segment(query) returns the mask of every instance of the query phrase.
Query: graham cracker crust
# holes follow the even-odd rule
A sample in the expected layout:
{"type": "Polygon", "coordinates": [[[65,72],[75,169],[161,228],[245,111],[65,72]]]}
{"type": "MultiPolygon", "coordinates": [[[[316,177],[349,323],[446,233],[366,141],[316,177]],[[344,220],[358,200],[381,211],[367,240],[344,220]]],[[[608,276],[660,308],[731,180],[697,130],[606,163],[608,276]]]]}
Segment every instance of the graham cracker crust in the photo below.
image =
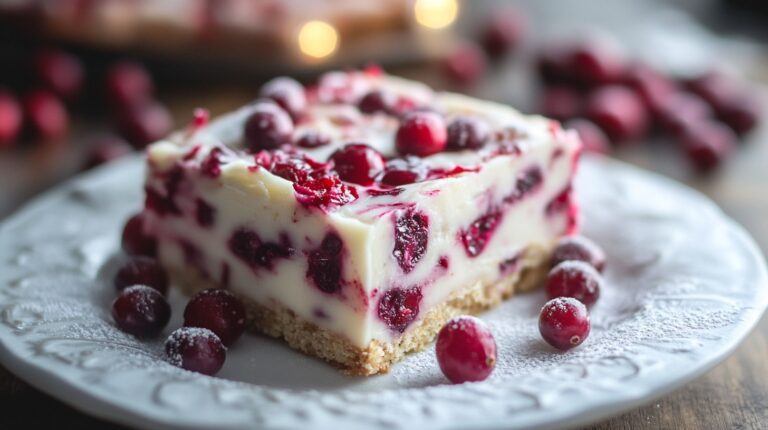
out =
{"type": "MultiPolygon", "coordinates": [[[[284,339],[290,347],[311,356],[321,358],[350,375],[367,376],[388,372],[391,366],[409,353],[421,350],[431,344],[439,331],[448,320],[459,315],[476,314],[496,306],[516,293],[532,290],[541,284],[549,269],[550,251],[539,248],[529,248],[519,263],[518,269],[506,278],[497,283],[485,284],[479,282],[467,288],[455,291],[445,302],[427,312],[425,316],[408,328],[405,334],[393,343],[374,340],[364,349],[352,345],[346,338],[317,326],[297,316],[290,310],[276,303],[263,305],[241,296],[247,311],[247,330],[284,339]]],[[[168,268],[174,285],[188,296],[207,288],[217,287],[214,283],[187,268],[168,268]]]]}

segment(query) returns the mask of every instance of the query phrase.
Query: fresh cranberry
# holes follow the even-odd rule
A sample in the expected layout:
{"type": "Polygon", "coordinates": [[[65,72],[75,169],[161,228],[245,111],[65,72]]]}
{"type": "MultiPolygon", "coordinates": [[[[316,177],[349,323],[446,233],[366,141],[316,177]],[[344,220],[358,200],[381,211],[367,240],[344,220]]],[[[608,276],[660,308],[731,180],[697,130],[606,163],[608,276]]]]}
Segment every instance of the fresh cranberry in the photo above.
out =
{"type": "Polygon", "coordinates": [[[400,186],[423,181],[427,178],[428,170],[417,157],[407,157],[404,159],[393,159],[387,162],[383,173],[379,181],[383,184],[391,186],[400,186]]]}
{"type": "Polygon", "coordinates": [[[721,101],[718,107],[718,116],[722,121],[733,129],[739,136],[747,133],[756,127],[762,115],[762,110],[761,99],[750,93],[743,92],[734,94],[733,96],[721,101]]]}
{"type": "Polygon", "coordinates": [[[583,236],[567,236],[560,239],[557,244],[553,253],[552,262],[553,267],[563,262],[572,260],[585,262],[591,265],[600,272],[603,272],[606,262],[605,254],[599,246],[591,240],[583,236]]]}
{"type": "Polygon", "coordinates": [[[133,258],[121,267],[118,271],[115,277],[114,282],[115,287],[120,291],[132,285],[144,285],[153,288],[164,295],[167,293],[169,282],[168,276],[157,260],[148,257],[138,256],[133,258]]]}
{"type": "Polygon", "coordinates": [[[197,222],[200,226],[208,228],[214,225],[216,216],[216,209],[204,200],[198,197],[195,201],[195,213],[197,222]]]}
{"type": "Polygon", "coordinates": [[[660,101],[657,107],[656,114],[659,121],[663,128],[673,135],[677,136],[685,130],[690,125],[712,116],[713,114],[711,107],[701,98],[691,93],[679,92],[670,95],[660,101]]]}
{"type": "Polygon", "coordinates": [[[305,111],[307,103],[304,87],[297,81],[291,78],[285,77],[278,77],[266,83],[262,88],[259,96],[271,99],[294,118],[298,118],[305,111]]]}
{"type": "Polygon", "coordinates": [[[570,64],[570,69],[575,79],[588,86],[604,85],[617,82],[621,79],[624,69],[623,56],[613,44],[609,41],[601,39],[593,39],[579,43],[571,53],[570,64]]]}
{"type": "Polygon", "coordinates": [[[543,115],[552,118],[562,121],[576,117],[581,113],[581,106],[582,102],[581,97],[574,89],[566,86],[553,86],[547,88],[542,95],[540,110],[543,115]]]}
{"type": "Polygon", "coordinates": [[[443,374],[453,383],[475,382],[485,380],[492,372],[495,367],[497,356],[497,349],[493,335],[484,322],[477,318],[470,316],[459,316],[447,322],[439,332],[436,343],[436,356],[443,374]]]}
{"type": "Polygon", "coordinates": [[[255,231],[242,227],[236,230],[231,236],[228,242],[228,246],[232,253],[254,269],[261,267],[272,271],[276,260],[289,258],[293,255],[294,250],[287,236],[282,236],[280,243],[272,242],[264,242],[255,231]]]}
{"type": "Polygon", "coordinates": [[[383,113],[391,113],[393,110],[396,103],[396,98],[394,94],[388,91],[380,89],[371,91],[362,97],[358,103],[358,107],[361,112],[368,114],[372,114],[380,112],[383,113]]]}
{"type": "Polygon", "coordinates": [[[91,168],[114,160],[125,156],[133,152],[132,147],[124,140],[117,136],[108,135],[100,138],[91,145],[89,149],[86,164],[86,168],[91,168]]]}
{"type": "Polygon", "coordinates": [[[518,9],[506,9],[494,11],[483,31],[481,37],[482,44],[488,55],[494,58],[499,57],[513,49],[519,44],[527,28],[527,24],[526,17],[518,9]]]}
{"type": "Polygon", "coordinates": [[[121,330],[139,337],[146,337],[157,335],[166,325],[170,319],[171,309],[164,296],[156,290],[144,285],[133,285],[123,290],[114,301],[112,305],[112,315],[115,322],[121,330]]]}
{"type": "Polygon", "coordinates": [[[334,233],[328,233],[323,239],[319,248],[308,253],[308,267],[306,275],[311,280],[317,288],[326,293],[335,293],[341,289],[343,259],[342,258],[343,243],[340,237],[334,233]]]}
{"type": "Polygon", "coordinates": [[[293,123],[289,115],[274,102],[260,101],[253,106],[253,111],[245,122],[244,131],[244,138],[246,147],[252,152],[275,149],[286,143],[290,143],[293,130],[293,123]]]}
{"type": "Polygon", "coordinates": [[[570,70],[570,51],[567,46],[558,44],[550,44],[542,47],[538,55],[537,64],[538,72],[543,82],[551,84],[569,84],[574,80],[570,70]]]}
{"type": "Polygon", "coordinates": [[[26,120],[36,134],[44,140],[57,140],[65,135],[69,126],[69,115],[64,105],[54,94],[44,90],[37,90],[26,96],[24,100],[24,111],[26,120]]]}
{"type": "Polygon", "coordinates": [[[144,215],[140,213],[132,216],[125,225],[122,235],[122,248],[128,255],[140,255],[154,257],[157,252],[157,242],[155,238],[145,233],[144,226],[144,215]]]}
{"type": "Polygon", "coordinates": [[[115,64],[108,70],[106,78],[106,92],[109,100],[115,108],[122,110],[141,104],[148,102],[152,97],[154,91],[154,87],[152,79],[149,73],[141,64],[131,61],[122,61],[115,64]]]}
{"type": "Polygon", "coordinates": [[[622,86],[609,85],[597,89],[589,95],[586,104],[586,111],[587,117],[600,127],[609,137],[614,142],[619,142],[640,137],[645,133],[648,123],[648,114],[641,100],[634,91],[622,86]]]}
{"type": "Polygon", "coordinates": [[[348,144],[332,154],[331,159],[334,163],[334,167],[340,178],[345,181],[365,186],[373,184],[375,177],[384,169],[384,159],[379,152],[365,144],[348,144]]]}
{"type": "Polygon", "coordinates": [[[469,227],[460,232],[460,238],[467,254],[470,257],[475,257],[482,253],[487,244],[490,240],[496,228],[500,222],[503,214],[497,210],[491,210],[486,214],[481,216],[471,223],[469,227]]]}
{"type": "Polygon", "coordinates": [[[446,147],[447,141],[447,129],[443,117],[437,113],[426,111],[416,111],[406,115],[397,132],[396,137],[396,144],[398,151],[402,154],[410,154],[423,157],[441,152],[446,147]]]}
{"type": "Polygon", "coordinates": [[[718,167],[721,163],[733,150],[737,141],[737,137],[730,128],[718,122],[708,120],[690,124],[680,136],[682,147],[690,161],[696,169],[702,172],[708,172],[718,167]]]}
{"type": "Polygon", "coordinates": [[[479,149],[485,144],[489,137],[490,133],[490,129],[486,122],[474,117],[464,116],[455,119],[448,125],[447,132],[447,149],[455,151],[470,149],[479,149]]]}
{"type": "Polygon", "coordinates": [[[394,231],[395,244],[393,251],[393,255],[401,268],[406,273],[411,272],[427,251],[429,235],[429,218],[424,214],[411,209],[399,212],[395,220],[394,231]]]}
{"type": "Polygon", "coordinates": [[[599,127],[590,121],[583,119],[574,119],[565,123],[565,128],[575,130],[579,136],[583,145],[584,151],[599,154],[607,154],[610,148],[608,137],[605,134],[599,127]]]}
{"type": "Polygon", "coordinates": [[[22,121],[22,109],[15,97],[10,93],[0,88],[0,148],[8,145],[15,140],[21,131],[22,121]]]}
{"type": "Polygon", "coordinates": [[[600,291],[603,287],[603,280],[601,276],[594,267],[583,261],[564,261],[553,268],[549,273],[547,278],[545,291],[548,299],[560,297],[571,297],[578,300],[587,306],[593,305],[599,297],[600,291]]]}
{"type": "Polygon", "coordinates": [[[475,83],[484,73],[487,67],[487,62],[485,54],[478,46],[470,43],[461,45],[448,55],[443,64],[445,75],[454,82],[461,85],[470,85],[475,83]]]}
{"type": "Polygon", "coordinates": [[[226,358],[226,348],[218,337],[211,330],[195,327],[183,327],[174,331],[165,342],[165,351],[168,361],[173,365],[191,371],[207,375],[214,375],[222,368],[226,358]]]}
{"type": "Polygon", "coordinates": [[[583,343],[589,335],[590,329],[590,322],[586,306],[576,299],[569,297],[559,297],[548,301],[541,310],[539,318],[539,330],[544,340],[552,346],[561,350],[568,350],[583,343]]]}
{"type": "Polygon", "coordinates": [[[622,82],[639,94],[649,112],[655,112],[662,101],[679,91],[678,87],[673,80],[649,66],[641,63],[635,63],[627,66],[622,82]]]}
{"type": "Polygon", "coordinates": [[[169,112],[166,107],[155,101],[148,101],[146,102],[134,104],[121,111],[118,116],[119,126],[123,133],[133,145],[139,148],[144,148],[149,144],[161,139],[171,132],[173,125],[173,121],[169,112]]]}
{"type": "Polygon", "coordinates": [[[401,333],[415,320],[418,315],[421,301],[423,297],[422,290],[418,285],[407,289],[399,288],[395,288],[390,290],[383,294],[378,304],[377,312],[380,319],[391,329],[401,333]]]}
{"type": "Polygon", "coordinates": [[[44,85],[59,96],[65,99],[72,99],[78,95],[82,87],[84,80],[84,69],[80,61],[72,55],[62,51],[54,50],[44,50],[37,53],[34,60],[35,69],[39,78],[44,85]]]}
{"type": "Polygon", "coordinates": [[[184,327],[197,327],[209,329],[217,335],[225,346],[230,346],[242,335],[245,329],[246,319],[245,307],[235,295],[228,291],[220,289],[207,289],[196,294],[187,304],[184,313],[184,327]]]}
{"type": "Polygon", "coordinates": [[[324,134],[319,132],[309,131],[304,134],[296,141],[296,145],[300,147],[307,148],[315,148],[327,145],[330,143],[330,138],[324,134]]]}

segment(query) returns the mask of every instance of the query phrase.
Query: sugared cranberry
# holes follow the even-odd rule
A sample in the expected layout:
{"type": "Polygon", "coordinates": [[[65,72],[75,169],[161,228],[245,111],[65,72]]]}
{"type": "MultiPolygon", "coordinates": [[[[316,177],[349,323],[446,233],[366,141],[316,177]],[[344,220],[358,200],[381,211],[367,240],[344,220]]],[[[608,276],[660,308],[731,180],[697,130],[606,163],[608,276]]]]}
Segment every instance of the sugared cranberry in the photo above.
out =
{"type": "Polygon", "coordinates": [[[426,179],[429,170],[423,164],[417,157],[407,157],[404,159],[394,159],[387,162],[383,174],[381,175],[380,182],[385,185],[396,186],[405,185],[422,181],[426,179]]]}
{"type": "Polygon", "coordinates": [[[647,65],[640,63],[630,64],[626,69],[622,82],[639,94],[645,104],[648,111],[653,113],[657,110],[659,103],[680,90],[675,82],[670,78],[647,65]]]}
{"type": "Polygon", "coordinates": [[[590,329],[589,315],[585,305],[576,299],[568,297],[558,297],[547,302],[541,310],[539,318],[539,330],[544,340],[552,346],[561,350],[568,350],[583,343],[589,335],[590,329]]]}
{"type": "Polygon", "coordinates": [[[27,95],[24,100],[24,111],[26,120],[36,134],[44,140],[57,140],[65,135],[69,126],[69,115],[63,103],[52,93],[46,90],[37,90],[27,95]]]}
{"type": "Polygon", "coordinates": [[[605,134],[599,127],[590,121],[583,119],[574,119],[565,123],[565,128],[575,130],[579,136],[582,142],[584,150],[588,152],[600,154],[607,154],[610,148],[610,143],[607,136],[605,134]]]}
{"type": "Polygon", "coordinates": [[[618,142],[641,137],[647,129],[648,121],[648,114],[641,100],[634,91],[626,87],[609,85],[597,89],[589,95],[586,104],[586,115],[606,133],[613,142],[618,142]]]}
{"type": "Polygon", "coordinates": [[[483,74],[487,67],[487,62],[485,53],[477,46],[471,43],[467,43],[461,45],[452,52],[445,58],[443,66],[446,76],[454,82],[461,85],[470,85],[475,83],[483,74]]]}
{"type": "Polygon", "coordinates": [[[157,260],[147,257],[140,256],[134,257],[120,268],[117,273],[114,280],[114,285],[118,290],[122,290],[133,285],[143,285],[151,287],[164,295],[167,293],[169,282],[168,276],[157,260]]]}
{"type": "Polygon", "coordinates": [[[495,367],[497,356],[497,350],[494,338],[487,326],[480,319],[470,316],[459,316],[447,322],[439,332],[436,343],[436,354],[439,365],[444,375],[453,383],[475,382],[485,380],[492,372],[495,367]]]}
{"type": "Polygon", "coordinates": [[[513,49],[518,45],[523,37],[527,27],[526,17],[518,9],[506,9],[494,11],[483,31],[481,37],[482,44],[488,55],[494,58],[499,57],[513,49]]]}
{"type": "Polygon", "coordinates": [[[581,113],[582,102],[581,97],[574,89],[564,86],[552,86],[545,89],[542,95],[540,110],[543,115],[552,118],[562,121],[576,117],[581,113]]]}
{"type": "Polygon", "coordinates": [[[124,289],[112,303],[112,315],[115,322],[121,330],[139,337],[146,337],[158,334],[166,325],[170,319],[171,309],[164,296],[156,290],[144,285],[135,285],[124,289]]]}
{"type": "Polygon", "coordinates": [[[375,177],[384,169],[384,159],[379,152],[367,145],[363,144],[348,144],[332,154],[331,159],[334,163],[334,167],[340,178],[345,181],[365,186],[373,184],[375,177]]]}
{"type": "Polygon", "coordinates": [[[188,303],[184,312],[184,327],[197,327],[209,329],[217,335],[225,346],[230,346],[242,335],[245,329],[246,319],[245,308],[242,303],[235,295],[228,291],[220,289],[207,289],[196,294],[188,303]]]}
{"type": "Polygon", "coordinates": [[[21,131],[22,121],[22,112],[21,107],[16,99],[10,92],[0,89],[0,148],[8,145],[15,140],[21,131]]]}
{"type": "Polygon", "coordinates": [[[368,114],[372,114],[380,112],[383,113],[391,113],[393,110],[396,103],[396,99],[395,95],[385,90],[380,89],[371,91],[362,97],[358,103],[358,107],[361,112],[368,114]]]}
{"type": "Polygon", "coordinates": [[[603,284],[603,280],[601,276],[594,267],[582,261],[565,261],[554,267],[549,273],[547,278],[545,291],[548,299],[560,297],[571,297],[578,300],[587,306],[593,305],[599,297],[603,284]]]}
{"type": "Polygon", "coordinates": [[[703,100],[699,97],[691,93],[679,92],[669,95],[658,102],[656,113],[659,122],[664,129],[673,135],[676,136],[683,132],[690,125],[712,116],[713,112],[710,106],[703,100]]]}
{"type": "Polygon", "coordinates": [[[155,238],[145,233],[144,226],[144,215],[140,213],[132,216],[125,225],[122,235],[122,248],[128,255],[140,255],[154,257],[157,252],[157,242],[155,238]]]}
{"type": "Polygon", "coordinates": [[[733,150],[737,141],[737,137],[730,128],[718,122],[706,120],[694,123],[689,125],[680,136],[682,147],[690,161],[696,169],[702,172],[708,172],[718,167],[721,163],[733,150]]]}
{"type": "Polygon", "coordinates": [[[605,254],[599,246],[591,240],[583,236],[567,236],[560,239],[557,244],[553,253],[552,262],[553,267],[565,261],[580,261],[585,262],[591,265],[600,272],[603,272],[606,262],[605,254]]]}
{"type": "Polygon", "coordinates": [[[447,149],[456,151],[470,149],[479,149],[485,144],[489,137],[490,133],[490,129],[486,122],[474,117],[465,116],[454,119],[448,126],[447,131],[447,149]]]}
{"type": "Polygon", "coordinates": [[[228,245],[233,254],[238,257],[252,268],[256,269],[260,267],[272,270],[275,264],[275,260],[288,258],[293,255],[294,250],[287,236],[283,236],[280,243],[263,241],[255,231],[242,227],[234,231],[229,240],[228,245]]]}
{"type": "Polygon", "coordinates": [[[308,253],[308,267],[306,275],[314,284],[317,288],[326,293],[335,293],[341,289],[342,273],[342,266],[343,262],[342,257],[343,243],[340,237],[334,233],[328,233],[323,239],[319,248],[308,253]]]}
{"type": "Polygon", "coordinates": [[[183,327],[174,331],[165,342],[165,353],[170,364],[191,371],[207,375],[214,375],[222,368],[226,358],[226,348],[218,337],[211,330],[195,327],[183,327]]]}
{"type": "Polygon", "coordinates": [[[401,288],[395,288],[384,293],[379,302],[377,312],[380,319],[391,329],[401,333],[415,320],[418,315],[421,301],[423,296],[421,288],[417,286],[405,289],[401,288]]]}
{"type": "Polygon", "coordinates": [[[281,108],[276,103],[265,101],[259,101],[253,107],[253,111],[245,122],[244,131],[244,142],[247,148],[252,152],[256,152],[260,150],[266,150],[275,149],[286,143],[290,143],[293,130],[293,123],[290,116],[281,108]]]}
{"type": "Polygon", "coordinates": [[[262,88],[259,96],[271,99],[294,118],[297,118],[305,111],[307,102],[304,87],[297,81],[291,78],[285,77],[278,77],[266,83],[262,88]]]}
{"type": "Polygon", "coordinates": [[[469,257],[475,257],[483,251],[491,238],[502,217],[502,213],[497,210],[492,210],[473,221],[469,227],[460,232],[460,238],[466,252],[469,257]]]}
{"type": "Polygon", "coordinates": [[[394,223],[394,229],[395,245],[392,253],[402,270],[406,273],[411,272],[427,251],[429,235],[429,218],[424,214],[413,209],[409,209],[398,213],[394,223]]]}
{"type": "Polygon", "coordinates": [[[575,47],[571,54],[570,65],[571,72],[576,79],[587,86],[603,85],[618,82],[621,78],[624,71],[624,63],[623,56],[616,46],[610,41],[602,39],[591,39],[580,43],[575,47]]]}
{"type": "Polygon", "coordinates": [[[121,109],[126,109],[132,106],[148,102],[152,97],[154,87],[151,76],[141,64],[131,61],[122,61],[114,65],[108,70],[106,78],[106,92],[109,100],[115,108],[121,109]]]}
{"type": "Polygon", "coordinates": [[[319,132],[309,131],[304,134],[296,141],[296,145],[300,147],[307,148],[315,148],[319,147],[324,146],[330,143],[330,138],[324,134],[319,132]]]}
{"type": "Polygon", "coordinates": [[[41,51],[37,53],[34,60],[35,70],[38,77],[45,86],[62,98],[71,100],[79,94],[84,80],[84,69],[80,61],[71,54],[61,51],[49,49],[41,51]]]}
{"type": "Polygon", "coordinates": [[[396,144],[398,151],[402,154],[410,154],[423,157],[440,152],[446,147],[447,139],[447,129],[443,117],[437,113],[425,111],[415,111],[406,115],[397,132],[396,137],[396,144]]]}
{"type": "Polygon", "coordinates": [[[132,147],[123,139],[117,136],[108,135],[100,138],[93,143],[89,149],[86,161],[86,168],[91,168],[109,162],[127,155],[133,152],[132,147]]]}
{"type": "Polygon", "coordinates": [[[119,126],[123,133],[132,144],[138,148],[144,148],[149,144],[158,140],[170,133],[173,127],[173,120],[167,108],[154,100],[141,103],[136,103],[122,110],[118,116],[119,126]]]}

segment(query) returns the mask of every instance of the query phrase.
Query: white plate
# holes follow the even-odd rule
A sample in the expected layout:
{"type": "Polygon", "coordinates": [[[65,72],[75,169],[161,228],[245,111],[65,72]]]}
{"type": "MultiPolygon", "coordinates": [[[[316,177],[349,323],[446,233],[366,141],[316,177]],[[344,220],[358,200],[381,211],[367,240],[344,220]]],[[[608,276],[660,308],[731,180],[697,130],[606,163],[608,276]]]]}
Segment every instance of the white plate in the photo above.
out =
{"type": "MultiPolygon", "coordinates": [[[[110,279],[119,260],[118,237],[125,218],[141,206],[141,161],[134,158],[96,171],[54,190],[5,221],[0,230],[0,358],[5,366],[39,388],[90,414],[140,427],[163,428],[361,428],[455,428],[566,427],[587,423],[637,406],[694,379],[723,359],[748,333],[766,309],[768,284],[764,260],[748,235],[705,198],[683,186],[614,161],[585,159],[577,184],[586,219],[585,232],[603,246],[609,256],[606,289],[591,313],[593,332],[584,345],[568,353],[554,352],[538,336],[536,318],[544,296],[539,292],[516,297],[482,317],[493,328],[499,347],[499,363],[492,377],[481,383],[450,386],[440,373],[431,349],[407,358],[384,377],[348,378],[320,362],[294,352],[279,342],[248,335],[229,350],[227,363],[217,379],[176,369],[161,360],[161,340],[141,343],[114,328],[108,309],[114,294],[110,279]]],[[[184,299],[171,294],[175,317],[165,332],[178,327],[184,299]]]]}

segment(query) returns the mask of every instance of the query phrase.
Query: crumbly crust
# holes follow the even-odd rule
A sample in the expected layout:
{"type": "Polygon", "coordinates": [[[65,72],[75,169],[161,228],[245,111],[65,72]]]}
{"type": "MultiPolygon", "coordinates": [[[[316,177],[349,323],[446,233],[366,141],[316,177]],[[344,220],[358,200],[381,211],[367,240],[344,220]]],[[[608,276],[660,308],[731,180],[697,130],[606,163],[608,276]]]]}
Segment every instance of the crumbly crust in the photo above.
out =
{"type": "MultiPolygon", "coordinates": [[[[388,372],[392,364],[402,359],[405,354],[423,349],[431,343],[444,324],[453,317],[465,314],[476,314],[496,306],[516,293],[532,290],[541,283],[548,272],[551,249],[529,248],[520,262],[517,270],[499,282],[490,284],[477,283],[461,290],[457,290],[444,302],[431,310],[419,321],[409,328],[405,334],[393,343],[374,340],[364,349],[354,346],[345,338],[335,333],[320,328],[296,315],[290,310],[277,303],[260,304],[241,296],[247,310],[248,330],[284,339],[291,347],[311,356],[321,358],[351,375],[366,376],[388,372]]],[[[169,268],[174,282],[184,293],[190,295],[200,290],[214,286],[210,281],[186,268],[169,268]]]]}

